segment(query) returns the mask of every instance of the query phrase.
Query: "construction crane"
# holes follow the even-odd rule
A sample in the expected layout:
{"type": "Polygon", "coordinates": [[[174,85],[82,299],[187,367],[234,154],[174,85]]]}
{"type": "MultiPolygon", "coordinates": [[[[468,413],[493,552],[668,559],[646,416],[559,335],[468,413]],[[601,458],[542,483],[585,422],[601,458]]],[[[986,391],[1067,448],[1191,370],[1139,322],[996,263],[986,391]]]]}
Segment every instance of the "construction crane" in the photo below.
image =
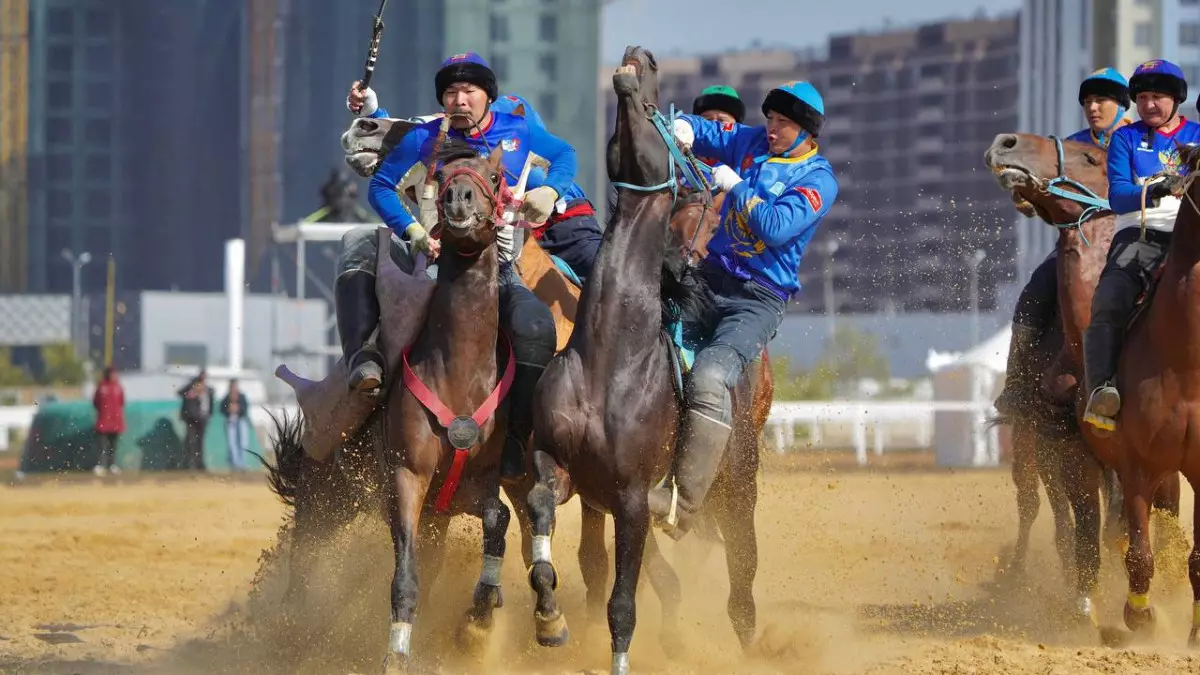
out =
{"type": "Polygon", "coordinates": [[[12,293],[26,291],[28,280],[29,233],[27,204],[28,74],[28,37],[29,15],[28,0],[0,0],[0,292],[12,293]]]}

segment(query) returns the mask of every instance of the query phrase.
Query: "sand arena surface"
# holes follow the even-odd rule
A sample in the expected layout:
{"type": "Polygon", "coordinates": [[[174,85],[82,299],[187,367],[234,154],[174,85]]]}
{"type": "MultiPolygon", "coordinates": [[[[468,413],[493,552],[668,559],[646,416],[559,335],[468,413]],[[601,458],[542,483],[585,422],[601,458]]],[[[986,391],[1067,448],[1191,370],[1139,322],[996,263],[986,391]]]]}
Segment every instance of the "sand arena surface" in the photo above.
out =
{"type": "MultiPolygon", "coordinates": [[[[1185,649],[1191,611],[1184,542],[1177,536],[1159,552],[1151,596],[1160,613],[1157,634],[1130,639],[1119,620],[1125,589],[1120,559],[1106,550],[1099,606],[1102,627],[1118,647],[1102,646],[1096,630],[1074,625],[1063,616],[1070,603],[1053,551],[1049,511],[1044,502],[1025,581],[1000,572],[1016,531],[1015,495],[1006,471],[872,473],[774,464],[760,475],[758,608],[759,640],[751,654],[742,654],[725,615],[726,583],[723,551],[691,538],[662,544],[671,560],[702,560],[690,568],[678,565],[684,584],[683,657],[670,661],[658,645],[659,605],[643,574],[632,660],[635,673],[836,673],[880,675],[919,673],[1200,673],[1200,656],[1185,649]]],[[[115,674],[230,672],[376,673],[386,637],[391,545],[381,525],[366,518],[332,544],[323,569],[327,583],[313,585],[303,619],[280,616],[280,567],[259,555],[274,546],[284,510],[263,483],[205,477],[143,478],[102,482],[87,477],[0,490],[0,673],[115,674]],[[285,655],[302,658],[303,665],[284,667],[285,655]]],[[[513,524],[504,572],[505,601],[482,662],[457,655],[452,648],[453,630],[468,604],[480,564],[478,521],[456,521],[450,535],[446,564],[415,629],[414,648],[430,668],[443,673],[608,673],[608,634],[604,620],[589,628],[576,558],[580,509],[574,500],[560,511],[554,552],[560,575],[560,599],[572,632],[571,644],[556,651],[537,647],[532,639],[532,609],[513,524]]],[[[1183,523],[1190,535],[1192,495],[1185,487],[1183,523]]]]}

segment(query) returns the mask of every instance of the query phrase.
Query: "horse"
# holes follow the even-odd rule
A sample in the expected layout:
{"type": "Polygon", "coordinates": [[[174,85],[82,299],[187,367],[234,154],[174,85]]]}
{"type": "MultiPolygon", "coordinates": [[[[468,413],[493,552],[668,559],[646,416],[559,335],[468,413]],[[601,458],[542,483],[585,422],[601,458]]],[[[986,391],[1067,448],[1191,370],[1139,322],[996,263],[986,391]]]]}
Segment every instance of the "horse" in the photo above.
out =
{"type": "MultiPolygon", "coordinates": [[[[620,187],[616,214],[605,232],[596,264],[582,294],[576,328],[565,350],[551,361],[535,390],[532,459],[537,482],[526,500],[533,522],[533,559],[528,578],[536,594],[535,618],[539,635],[552,631],[562,616],[554,593],[558,578],[552,561],[551,540],[556,506],[574,489],[594,521],[607,511],[615,517],[616,575],[606,612],[612,641],[612,674],[628,674],[629,649],[636,620],[635,591],[644,556],[655,556],[657,547],[649,525],[648,490],[667,470],[680,413],[672,380],[668,339],[664,332],[664,290],[677,292],[679,302],[712,303],[701,285],[688,285],[689,267],[679,288],[664,289],[663,257],[672,202],[673,168],[663,137],[649,119],[658,105],[657,66],[652,53],[640,47],[628,47],[613,82],[618,98],[617,126],[606,151],[609,176],[616,183],[641,187],[620,187]]],[[[756,445],[743,440],[752,432],[748,411],[751,394],[747,377],[743,375],[735,394],[735,432],[707,504],[725,539],[731,586],[729,610],[735,632],[745,647],[755,635],[755,607],[752,588],[757,562],[754,516],[758,454],[756,445]]],[[[607,565],[602,556],[584,565],[580,556],[591,609],[596,607],[607,581],[607,565]]]]}
{"type": "MultiPolygon", "coordinates": [[[[1014,457],[1014,481],[1018,486],[1019,536],[1014,559],[1022,559],[1037,508],[1036,479],[1028,468],[1035,461],[1054,510],[1059,551],[1068,569],[1064,538],[1072,535],[1061,497],[1064,493],[1075,516],[1073,539],[1077,612],[1095,623],[1093,596],[1098,580],[1100,561],[1100,492],[1109,494],[1106,539],[1115,540],[1122,520],[1115,476],[1101,466],[1112,467],[1097,450],[1094,439],[1080,430],[1077,402],[1086,396],[1080,386],[1083,374],[1083,333],[1091,319],[1091,301],[1111,243],[1116,218],[1101,195],[1107,194],[1106,152],[1092,145],[1027,134],[998,134],[984,157],[987,165],[996,175],[1001,188],[1011,193],[1018,207],[1059,229],[1057,261],[1058,306],[1055,324],[1036,349],[1042,366],[1038,401],[1031,401],[1014,418],[1014,448],[1024,456],[1014,457]]],[[[1157,507],[1178,514],[1179,504],[1178,480],[1165,482],[1154,503],[1157,507]]]]}
{"type": "MultiPolygon", "coordinates": [[[[1192,146],[1180,148],[1181,161],[1191,174],[1185,185],[1173,235],[1156,286],[1147,292],[1139,312],[1131,322],[1119,360],[1117,376],[1123,399],[1116,430],[1111,436],[1101,436],[1088,429],[1089,442],[1102,462],[1116,469],[1122,487],[1129,539],[1125,560],[1129,593],[1122,613],[1126,627],[1135,632],[1154,625],[1156,618],[1148,596],[1154,569],[1154,558],[1148,535],[1150,511],[1155,494],[1181,472],[1195,489],[1200,488],[1200,367],[1200,356],[1192,347],[1200,337],[1200,210],[1197,206],[1200,190],[1194,179],[1200,169],[1200,153],[1192,146]]],[[[1194,505],[1194,544],[1187,563],[1195,602],[1188,646],[1200,648],[1200,499],[1194,505]]],[[[1081,419],[1086,403],[1081,395],[1077,407],[1081,419]]]]}

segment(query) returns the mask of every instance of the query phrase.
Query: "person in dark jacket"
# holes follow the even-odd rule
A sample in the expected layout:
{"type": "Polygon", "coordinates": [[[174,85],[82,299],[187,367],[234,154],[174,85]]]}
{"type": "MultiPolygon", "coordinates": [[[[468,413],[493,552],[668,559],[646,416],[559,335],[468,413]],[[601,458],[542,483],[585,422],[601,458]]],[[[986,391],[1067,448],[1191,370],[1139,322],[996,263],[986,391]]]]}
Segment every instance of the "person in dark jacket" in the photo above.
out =
{"type": "Polygon", "coordinates": [[[125,430],[124,405],[124,391],[118,380],[114,369],[110,366],[104,370],[103,379],[98,383],[93,398],[93,404],[97,412],[95,430],[100,450],[98,461],[93,470],[96,475],[102,476],[107,473],[120,474],[120,469],[115,463],[115,449],[119,437],[125,430]]]}
{"type": "Polygon", "coordinates": [[[221,402],[221,411],[226,419],[226,435],[231,469],[235,471],[246,471],[245,454],[250,448],[251,426],[249,420],[249,407],[247,397],[241,392],[236,379],[231,379],[228,393],[221,402]]]}
{"type": "Polygon", "coordinates": [[[180,413],[187,429],[184,448],[185,454],[185,469],[205,470],[203,454],[203,445],[205,430],[214,410],[214,393],[207,383],[205,370],[201,370],[199,375],[178,391],[182,400],[180,413]]]}

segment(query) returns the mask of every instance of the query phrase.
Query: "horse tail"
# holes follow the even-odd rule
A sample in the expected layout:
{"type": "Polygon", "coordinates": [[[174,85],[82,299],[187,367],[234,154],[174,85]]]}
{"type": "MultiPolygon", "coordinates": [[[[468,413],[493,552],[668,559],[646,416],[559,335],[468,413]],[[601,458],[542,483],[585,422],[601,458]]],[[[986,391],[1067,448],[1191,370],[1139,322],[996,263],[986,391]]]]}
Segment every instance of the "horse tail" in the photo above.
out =
{"type": "Polygon", "coordinates": [[[259,460],[267,470],[269,487],[287,506],[295,507],[305,452],[302,446],[303,420],[299,413],[291,418],[285,411],[279,419],[271,415],[276,430],[274,447],[275,465],[272,465],[260,456],[259,460]]]}

